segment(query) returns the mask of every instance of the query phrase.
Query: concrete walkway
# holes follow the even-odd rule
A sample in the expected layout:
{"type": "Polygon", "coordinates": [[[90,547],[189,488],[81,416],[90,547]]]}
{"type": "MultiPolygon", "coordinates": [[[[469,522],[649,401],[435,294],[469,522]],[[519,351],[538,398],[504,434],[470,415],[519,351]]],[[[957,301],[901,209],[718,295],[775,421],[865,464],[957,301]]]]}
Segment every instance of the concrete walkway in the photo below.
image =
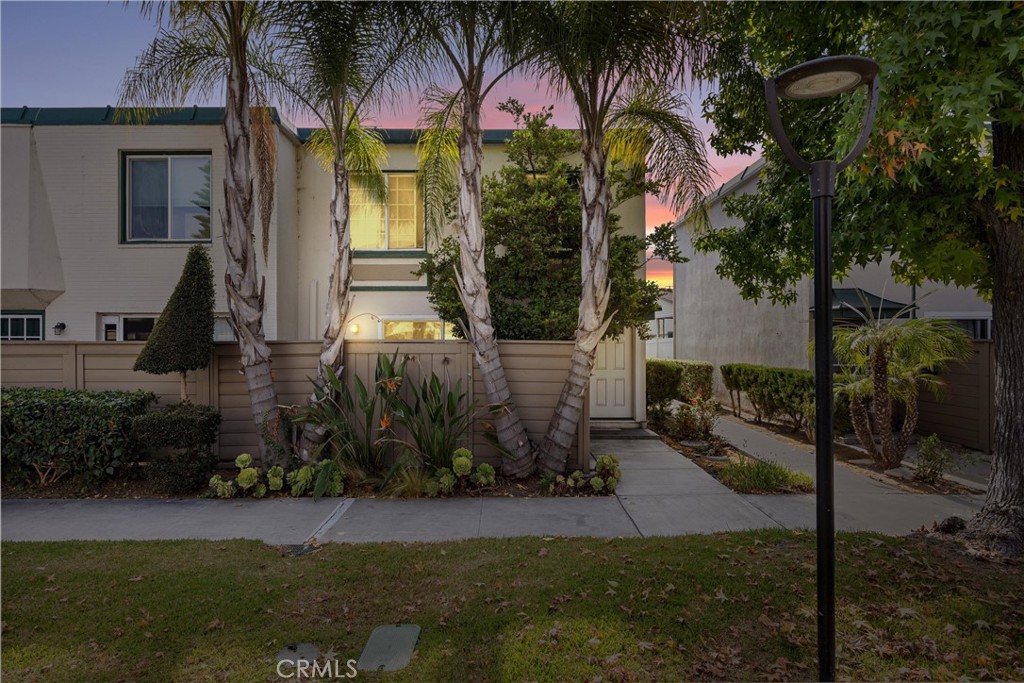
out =
{"type": "MultiPolygon", "coordinates": [[[[4,541],[127,540],[191,538],[217,540],[243,537],[281,545],[302,544],[314,537],[321,542],[434,541],[486,537],[539,536],[586,536],[609,537],[664,536],[764,528],[814,528],[814,496],[741,496],[726,488],[693,463],[658,440],[597,439],[592,442],[593,455],[613,454],[619,457],[624,475],[616,496],[572,498],[474,498],[401,500],[366,498],[327,499],[215,500],[36,500],[14,499],[0,501],[0,535],[4,541]]],[[[980,507],[981,497],[910,495],[837,465],[836,471],[837,529],[868,530],[900,535],[953,514],[970,515],[980,507]]],[[[813,458],[808,449],[726,417],[719,421],[718,432],[740,449],[761,458],[773,459],[813,475],[813,458]]]]}
{"type": "MultiPolygon", "coordinates": [[[[841,464],[836,464],[834,472],[836,529],[850,531],[866,530],[890,534],[903,534],[953,515],[970,517],[982,507],[983,495],[933,495],[911,494],[857,472],[841,464]]],[[[716,427],[716,433],[744,453],[762,460],[773,460],[815,477],[814,447],[790,440],[730,416],[722,416],[716,427]]],[[[795,496],[759,496],[747,495],[745,499],[785,528],[813,528],[815,524],[815,499],[813,495],[795,496]]]]}

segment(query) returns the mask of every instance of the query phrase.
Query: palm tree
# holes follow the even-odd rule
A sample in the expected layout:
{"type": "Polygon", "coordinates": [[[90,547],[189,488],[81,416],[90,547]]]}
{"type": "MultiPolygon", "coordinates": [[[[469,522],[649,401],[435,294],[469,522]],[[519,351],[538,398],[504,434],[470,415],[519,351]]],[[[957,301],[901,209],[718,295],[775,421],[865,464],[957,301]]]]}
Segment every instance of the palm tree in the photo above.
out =
{"type": "Polygon", "coordinates": [[[869,308],[861,324],[838,327],[834,334],[835,355],[838,361],[851,367],[853,372],[851,380],[839,382],[840,390],[848,394],[851,402],[851,414],[859,439],[867,451],[885,468],[897,467],[901,462],[911,435],[916,427],[918,416],[918,397],[921,387],[938,394],[943,384],[934,374],[952,361],[962,362],[968,359],[972,351],[969,335],[948,320],[932,318],[901,319],[899,315],[886,319],[874,315],[869,308]],[[863,401],[868,394],[871,399],[881,451],[876,450],[863,401]],[[906,415],[900,433],[893,435],[893,399],[904,403],[906,415]]]}
{"type": "MultiPolygon", "coordinates": [[[[258,430],[282,443],[277,395],[271,374],[270,355],[263,328],[263,281],[258,277],[254,240],[258,199],[262,226],[264,259],[267,255],[270,218],[273,206],[276,155],[274,127],[266,104],[266,80],[252,65],[255,55],[268,62],[270,22],[263,3],[234,0],[215,2],[144,3],[142,12],[156,14],[162,25],[156,37],[127,72],[121,84],[119,102],[133,119],[143,121],[149,113],[140,108],[184,104],[192,95],[203,99],[224,86],[226,99],[224,122],[226,151],[225,206],[222,216],[227,266],[225,281],[230,322],[240,346],[242,368],[247,380],[253,418],[258,430]],[[260,192],[255,196],[251,160],[255,160],[260,192]]],[[[260,443],[261,455],[267,457],[264,444],[260,443]]]]}
{"type": "MultiPolygon", "coordinates": [[[[311,148],[332,172],[331,231],[332,268],[329,283],[323,336],[315,381],[318,387],[326,386],[329,370],[339,376],[342,370],[344,331],[351,299],[352,255],[350,228],[350,175],[354,173],[365,188],[381,202],[387,196],[382,166],[387,154],[381,135],[361,126],[361,113],[388,92],[392,77],[401,79],[402,58],[412,43],[410,34],[399,30],[393,6],[387,3],[353,2],[288,3],[282,7],[283,41],[288,47],[280,82],[294,101],[314,115],[323,125],[308,142],[311,148]]],[[[299,445],[299,457],[308,461],[326,436],[322,428],[306,422],[299,445]]],[[[315,391],[309,401],[317,401],[315,391]]]]}
{"type": "Polygon", "coordinates": [[[697,26],[697,4],[653,2],[576,2],[563,0],[530,6],[535,10],[530,37],[537,52],[535,70],[548,80],[559,94],[571,96],[577,107],[582,141],[581,207],[582,211],[582,294],[570,371],[539,452],[544,468],[556,472],[562,472],[583,410],[597,347],[611,322],[607,309],[610,291],[608,276],[608,214],[612,205],[608,161],[617,158],[636,173],[647,173],[676,210],[698,204],[711,182],[701,138],[693,123],[684,115],[686,101],[673,90],[674,81],[681,80],[684,68],[705,57],[706,45],[688,26],[697,26]]]}
{"type": "Polygon", "coordinates": [[[460,247],[460,266],[456,274],[456,283],[468,320],[467,339],[472,343],[488,402],[493,408],[495,434],[503,452],[503,473],[513,477],[522,477],[532,472],[535,466],[533,447],[512,398],[499,353],[493,322],[486,278],[484,236],[481,215],[481,176],[482,148],[481,107],[490,90],[523,60],[522,45],[517,43],[521,21],[531,9],[528,3],[455,1],[444,3],[423,3],[416,5],[415,22],[422,32],[422,56],[427,63],[453,72],[459,86],[458,93],[438,98],[443,104],[427,115],[436,132],[421,145],[421,170],[425,170],[425,188],[434,231],[438,231],[439,207],[443,207],[443,187],[452,175],[443,173],[445,169],[455,172],[458,191],[456,230],[460,247]],[[443,154],[445,149],[451,152],[450,140],[457,135],[457,161],[443,154]],[[486,72],[493,65],[498,72],[492,76],[486,72]]]}

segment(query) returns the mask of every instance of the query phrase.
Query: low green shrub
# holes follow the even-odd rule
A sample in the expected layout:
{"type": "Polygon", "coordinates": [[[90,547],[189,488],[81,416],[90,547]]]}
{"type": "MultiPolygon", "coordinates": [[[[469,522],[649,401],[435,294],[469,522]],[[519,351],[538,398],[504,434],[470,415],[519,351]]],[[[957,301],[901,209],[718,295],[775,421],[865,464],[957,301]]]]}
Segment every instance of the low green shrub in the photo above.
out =
{"type": "Polygon", "coordinates": [[[66,474],[79,478],[85,485],[94,486],[121,473],[126,468],[138,463],[138,449],[133,430],[134,418],[145,413],[148,406],[158,400],[152,392],[103,391],[97,392],[43,388],[3,388],[0,392],[0,438],[3,442],[2,453],[3,475],[9,481],[36,480],[43,484],[66,474]]]}
{"type": "Polygon", "coordinates": [[[647,402],[649,418],[657,423],[667,418],[671,401],[687,402],[694,398],[707,398],[712,396],[713,388],[713,364],[702,361],[682,360],[648,359],[646,363],[647,402]]]}
{"type": "Polygon", "coordinates": [[[725,387],[729,391],[734,415],[738,415],[742,406],[740,392],[744,392],[753,406],[757,422],[772,420],[780,416],[795,431],[799,431],[806,423],[805,406],[809,400],[813,400],[814,388],[813,372],[807,370],[747,364],[724,364],[720,367],[725,387]]]}
{"type": "Polygon", "coordinates": [[[138,416],[133,419],[133,427],[135,439],[141,446],[153,449],[164,447],[170,447],[180,449],[192,449],[211,446],[215,442],[221,421],[221,413],[212,407],[183,402],[138,416]]]}
{"type": "Polygon", "coordinates": [[[217,457],[209,448],[197,447],[154,458],[148,462],[145,468],[146,478],[160,491],[171,495],[190,493],[198,490],[207,484],[217,464],[217,457]]]}
{"type": "Polygon", "coordinates": [[[676,411],[667,419],[666,428],[670,436],[680,439],[689,440],[707,440],[712,436],[714,427],[717,422],[720,406],[718,402],[711,398],[695,397],[688,402],[680,404],[676,411]]]}
{"type": "Polygon", "coordinates": [[[719,477],[723,484],[740,493],[814,492],[813,479],[807,474],[794,471],[782,464],[772,461],[750,460],[741,460],[729,464],[719,472],[719,477]]]}
{"type": "Polygon", "coordinates": [[[457,448],[452,454],[450,463],[452,467],[441,467],[436,469],[433,477],[425,483],[425,492],[432,497],[450,495],[459,492],[465,492],[496,485],[497,474],[493,466],[487,463],[480,464],[474,471],[472,452],[466,448],[457,448]]]}
{"type": "Polygon", "coordinates": [[[665,418],[669,410],[670,403],[678,398],[680,385],[682,380],[682,367],[673,361],[657,359],[647,359],[646,364],[646,399],[648,415],[651,420],[657,421],[665,418]]]}
{"type": "Polygon", "coordinates": [[[918,452],[914,467],[913,478],[927,484],[934,485],[943,479],[943,475],[955,468],[955,457],[950,449],[944,446],[936,433],[919,441],[918,452]]]}
{"type": "Polygon", "coordinates": [[[618,459],[611,455],[602,455],[597,460],[594,472],[588,475],[579,470],[575,471],[568,475],[559,475],[549,471],[542,474],[539,482],[541,489],[550,495],[559,496],[613,495],[622,476],[618,459]]]}

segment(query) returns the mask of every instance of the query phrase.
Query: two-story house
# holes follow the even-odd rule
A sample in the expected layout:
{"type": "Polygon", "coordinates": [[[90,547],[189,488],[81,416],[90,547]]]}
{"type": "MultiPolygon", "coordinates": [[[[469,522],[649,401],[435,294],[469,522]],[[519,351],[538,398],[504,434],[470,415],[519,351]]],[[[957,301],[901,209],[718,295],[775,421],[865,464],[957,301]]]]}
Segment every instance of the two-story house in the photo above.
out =
{"type": "MultiPolygon", "coordinates": [[[[138,341],[146,338],[178,279],[188,246],[209,243],[216,274],[225,271],[221,218],[224,168],[223,109],[198,106],[156,116],[145,125],[126,125],[112,108],[4,108],[0,117],[2,140],[2,291],[0,295],[0,340],[138,341]]],[[[430,246],[424,227],[424,200],[417,186],[414,130],[388,129],[382,131],[390,155],[385,169],[389,192],[386,205],[371,199],[355,185],[351,196],[354,257],[353,302],[346,330],[347,338],[441,340],[451,332],[426,301],[427,281],[414,274],[430,246]]],[[[312,129],[297,128],[276,114],[277,153],[274,204],[266,260],[259,261],[259,272],[265,279],[265,331],[269,340],[318,340],[322,332],[330,257],[330,174],[304,146],[312,129]]],[[[644,422],[644,347],[633,334],[602,343],[592,383],[591,404],[594,419],[644,422]]],[[[505,161],[503,145],[511,131],[485,131],[484,174],[497,170],[505,161]]],[[[642,197],[620,206],[623,230],[642,236],[645,216],[642,197]]],[[[232,341],[224,293],[218,287],[216,339],[232,341]]]]}

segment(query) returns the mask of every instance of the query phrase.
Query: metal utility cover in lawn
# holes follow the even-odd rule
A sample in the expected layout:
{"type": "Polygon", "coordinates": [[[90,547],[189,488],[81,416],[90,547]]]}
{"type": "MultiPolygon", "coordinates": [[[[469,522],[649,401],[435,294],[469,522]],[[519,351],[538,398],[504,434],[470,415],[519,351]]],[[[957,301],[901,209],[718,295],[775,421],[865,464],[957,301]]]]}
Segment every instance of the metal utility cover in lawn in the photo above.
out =
{"type": "Polygon", "coordinates": [[[394,671],[401,670],[409,664],[421,630],[418,625],[410,624],[392,624],[375,628],[361,654],[357,664],[357,669],[363,671],[394,671]]]}

